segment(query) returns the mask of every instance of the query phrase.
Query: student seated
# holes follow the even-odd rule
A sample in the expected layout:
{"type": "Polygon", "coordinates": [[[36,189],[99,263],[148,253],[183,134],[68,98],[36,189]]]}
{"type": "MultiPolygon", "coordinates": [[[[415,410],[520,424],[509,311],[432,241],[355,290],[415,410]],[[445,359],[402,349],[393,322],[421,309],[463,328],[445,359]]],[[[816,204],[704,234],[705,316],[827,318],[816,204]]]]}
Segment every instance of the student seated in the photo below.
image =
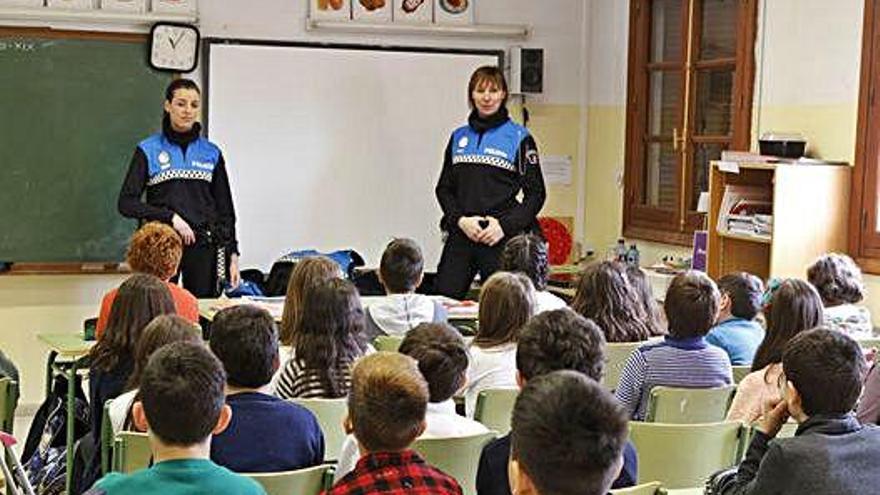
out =
{"type": "Polygon", "coordinates": [[[353,468],[336,482],[326,495],[368,494],[372,493],[397,494],[429,493],[436,495],[461,495],[461,488],[453,478],[426,463],[417,453],[407,447],[426,429],[426,412],[430,395],[428,386],[414,359],[398,353],[377,352],[360,360],[353,370],[351,391],[348,398],[348,415],[345,422],[346,431],[352,434],[362,455],[353,468]]]}
{"type": "Polygon", "coordinates": [[[662,312],[658,306],[650,283],[648,280],[645,270],[636,265],[626,264],[625,269],[627,279],[632,287],[643,310],[649,330],[651,336],[660,336],[666,334],[666,325],[664,321],[662,312]]]}
{"type": "Polygon", "coordinates": [[[279,339],[282,349],[287,349],[281,360],[282,366],[286,364],[289,357],[295,331],[302,314],[303,302],[307,293],[313,288],[320,285],[329,280],[345,278],[339,265],[328,257],[319,255],[307,257],[297,262],[292,271],[289,278],[285,297],[281,324],[279,330],[279,339]]]}
{"type": "Polygon", "coordinates": [[[761,309],[764,289],[761,280],[755,276],[745,272],[727,274],[719,279],[718,286],[720,293],[719,313],[715,325],[706,337],[706,341],[721,348],[728,354],[732,365],[750,365],[757,349],[764,337],[764,329],[755,319],[761,309]]]}
{"type": "Polygon", "coordinates": [[[777,381],[782,372],[782,357],[785,347],[792,338],[801,332],[820,325],[823,319],[822,302],[813,285],[801,280],[789,279],[774,287],[769,295],[769,301],[763,310],[767,327],[765,336],[757,350],[751,368],[752,372],[741,380],[728,412],[727,419],[733,421],[740,421],[750,424],[761,416],[768,402],[777,402],[780,398],[777,381]]]}
{"type": "Polygon", "coordinates": [[[632,418],[640,421],[644,419],[650,392],[654,386],[665,386],[687,388],[713,388],[732,384],[732,371],[729,358],[723,350],[707,343],[705,337],[715,321],[720,296],[715,283],[702,272],[688,271],[674,277],[667,291],[664,302],[664,309],[669,323],[668,334],[662,341],[641,346],[628,359],[622,372],[616,394],[632,418]]]}
{"type": "Polygon", "coordinates": [[[466,412],[469,418],[474,416],[477,397],[481,391],[491,388],[516,388],[516,344],[520,330],[533,315],[535,306],[535,292],[529,279],[522,273],[496,272],[483,285],[480,292],[478,331],[469,347],[470,355],[467,376],[467,384],[464,390],[466,412]]]}
{"type": "MultiPolygon", "coordinates": [[[[408,333],[400,345],[399,352],[416,360],[419,370],[428,384],[430,395],[425,418],[425,428],[418,436],[428,438],[443,438],[475,435],[488,431],[486,427],[480,423],[456,414],[453,395],[461,389],[465,383],[468,360],[466,345],[458,332],[447,324],[423,323],[408,333]]],[[[353,469],[360,455],[355,437],[349,435],[343,443],[337,466],[335,479],[339,479],[353,469]]]]}
{"type": "Polygon", "coordinates": [[[420,247],[415,241],[405,238],[399,238],[391,241],[386,247],[381,258],[378,276],[380,282],[385,289],[387,296],[366,308],[366,333],[369,340],[381,335],[402,336],[420,323],[445,322],[447,318],[447,311],[441,303],[424,295],[416,294],[415,290],[422,282],[424,261],[420,247]]]}
{"type": "Polygon", "coordinates": [[[880,428],[860,425],[852,412],[862,390],[861,385],[866,366],[862,351],[856,342],[840,332],[824,328],[818,328],[800,333],[788,342],[782,357],[783,372],[778,384],[783,399],[769,405],[770,409],[758,424],[745,458],[740,465],[733,486],[723,492],[729,494],[831,494],[838,495],[875,493],[880,485],[880,428]],[[800,424],[793,438],[774,439],[777,433],[790,416],[800,424]]]}
{"type": "Polygon", "coordinates": [[[264,309],[249,305],[241,305],[221,310],[213,320],[210,348],[223,364],[227,376],[226,401],[233,413],[227,429],[215,436],[211,444],[211,460],[236,472],[268,472],[285,471],[314,466],[323,462],[324,452],[323,434],[313,413],[301,406],[271,395],[271,378],[279,366],[277,329],[272,316],[264,309]]]}
{"type": "Polygon", "coordinates": [[[231,415],[230,407],[224,403],[225,375],[221,364],[204,345],[186,342],[176,342],[159,349],[150,359],[141,379],[141,400],[132,405],[135,423],[148,432],[153,459],[152,467],[129,474],[111,473],[100,479],[88,494],[157,494],[166,495],[200,493],[240,495],[265,494],[264,490],[254,481],[234,473],[209,461],[211,437],[225,430],[231,415]]]}
{"type": "Polygon", "coordinates": [[[368,348],[364,336],[364,315],[357,289],[350,281],[339,279],[330,279],[314,287],[305,294],[301,312],[292,336],[293,351],[290,358],[278,378],[276,385],[276,394],[283,399],[300,398],[342,398],[348,394],[352,366],[357,359],[364,355],[368,348]]]}
{"type": "Polygon", "coordinates": [[[592,320],[604,331],[606,342],[637,342],[646,341],[652,334],[653,329],[634,288],[630,283],[622,265],[612,261],[602,261],[590,265],[583,271],[571,308],[586,318],[592,320]]]}
{"type": "MultiPolygon", "coordinates": [[[[165,282],[171,294],[177,313],[196,325],[199,321],[198,301],[189,291],[174,283],[168,281],[177,274],[183,251],[182,239],[171,226],[158,222],[149,222],[140,227],[131,237],[125,259],[132,271],[156,276],[165,282]]],[[[113,289],[105,295],[102,301],[96,327],[96,338],[101,338],[108,324],[111,308],[119,289],[113,289]]]]}
{"type": "Polygon", "coordinates": [[[865,290],[861,270],[848,255],[837,253],[830,253],[822,256],[818,259],[808,268],[807,275],[808,280],[817,290],[824,304],[824,324],[828,327],[845,333],[855,338],[868,338],[873,336],[873,326],[869,310],[865,306],[857,304],[863,301],[865,290]]]}
{"type": "Polygon", "coordinates": [[[622,407],[602,385],[580,373],[573,371],[557,371],[529,380],[516,401],[512,416],[510,468],[510,491],[518,495],[606,495],[623,463],[622,453],[627,437],[627,416],[622,407]]]}
{"type": "Polygon", "coordinates": [[[534,285],[536,302],[535,313],[567,307],[567,303],[559,297],[547,290],[549,274],[548,243],[540,237],[532,233],[523,233],[515,236],[506,242],[499,259],[499,271],[524,273],[534,285]]]}
{"type": "Polygon", "coordinates": [[[127,391],[114,399],[108,408],[109,419],[114,434],[124,430],[129,431],[136,430],[131,413],[131,406],[138,397],[138,393],[141,377],[151,355],[160,348],[173,342],[186,341],[197,343],[202,343],[201,330],[191,322],[176,314],[170,315],[159,315],[151,321],[144,329],[135,349],[133,371],[126,385],[127,391]]]}
{"type": "MultiPolygon", "coordinates": [[[[605,367],[604,338],[598,326],[569,309],[562,309],[545,312],[535,316],[522,330],[516,356],[517,382],[521,388],[535,379],[559,370],[572,370],[583,374],[594,381],[600,381],[605,367]]],[[[507,466],[511,451],[511,436],[507,435],[492,441],[484,447],[479,463],[476,483],[478,495],[511,495],[507,466]]],[[[628,440],[623,447],[624,460],[623,467],[613,481],[613,488],[622,488],[635,485],[637,478],[637,455],[634,447],[628,440]]]]}

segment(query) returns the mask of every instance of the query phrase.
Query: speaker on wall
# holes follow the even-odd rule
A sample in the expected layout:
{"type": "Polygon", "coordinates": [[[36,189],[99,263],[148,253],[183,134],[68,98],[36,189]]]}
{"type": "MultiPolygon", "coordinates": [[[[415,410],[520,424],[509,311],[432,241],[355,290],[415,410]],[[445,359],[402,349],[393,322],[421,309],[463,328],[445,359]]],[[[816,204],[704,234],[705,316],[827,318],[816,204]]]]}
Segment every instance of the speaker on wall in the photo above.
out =
{"type": "Polygon", "coordinates": [[[511,69],[510,92],[514,94],[523,94],[528,93],[535,94],[539,94],[543,92],[543,72],[544,66],[543,53],[543,49],[539,48],[525,48],[516,46],[510,48],[511,69]]]}

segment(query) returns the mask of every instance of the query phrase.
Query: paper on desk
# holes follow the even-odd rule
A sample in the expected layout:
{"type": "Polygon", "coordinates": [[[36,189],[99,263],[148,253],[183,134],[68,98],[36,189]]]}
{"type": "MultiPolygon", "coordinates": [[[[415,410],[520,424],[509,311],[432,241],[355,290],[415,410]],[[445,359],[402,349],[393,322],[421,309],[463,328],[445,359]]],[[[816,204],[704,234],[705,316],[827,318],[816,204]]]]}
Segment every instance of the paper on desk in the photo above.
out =
{"type": "Polygon", "coordinates": [[[546,184],[567,185],[571,185],[572,181],[572,157],[565,155],[548,155],[541,158],[541,166],[544,178],[546,184]]]}
{"type": "Polygon", "coordinates": [[[739,166],[737,162],[733,161],[718,161],[717,165],[720,171],[734,173],[739,174],[739,166]]]}

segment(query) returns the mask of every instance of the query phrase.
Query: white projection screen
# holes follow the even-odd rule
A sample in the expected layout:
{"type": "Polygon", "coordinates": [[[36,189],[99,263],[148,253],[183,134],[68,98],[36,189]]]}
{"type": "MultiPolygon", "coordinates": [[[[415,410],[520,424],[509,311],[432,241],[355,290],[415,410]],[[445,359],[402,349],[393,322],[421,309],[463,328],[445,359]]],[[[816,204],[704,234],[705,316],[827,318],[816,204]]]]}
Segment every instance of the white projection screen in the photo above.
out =
{"type": "Polygon", "coordinates": [[[208,136],[222,148],[227,165],[236,209],[242,268],[258,268],[266,271],[277,258],[292,249],[315,249],[323,251],[352,248],[363,254],[368,266],[377,266],[384,246],[394,237],[412,237],[423,247],[426,271],[434,271],[443,244],[439,227],[441,212],[434,193],[450,131],[465,122],[468,111],[466,89],[469,76],[478,66],[500,64],[500,51],[452,52],[336,46],[280,45],[209,40],[206,93],[208,136]]]}

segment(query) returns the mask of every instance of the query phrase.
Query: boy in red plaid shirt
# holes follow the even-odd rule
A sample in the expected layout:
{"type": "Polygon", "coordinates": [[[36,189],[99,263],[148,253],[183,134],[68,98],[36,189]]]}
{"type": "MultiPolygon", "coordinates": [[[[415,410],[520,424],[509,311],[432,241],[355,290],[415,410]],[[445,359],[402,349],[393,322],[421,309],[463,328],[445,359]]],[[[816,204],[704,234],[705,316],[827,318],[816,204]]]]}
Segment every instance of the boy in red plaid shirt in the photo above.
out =
{"type": "Polygon", "coordinates": [[[389,494],[462,495],[462,489],[452,477],[429,465],[415,452],[407,447],[425,430],[425,415],[429,398],[429,388],[414,359],[398,353],[378,352],[361,359],[354,368],[348,402],[348,415],[345,426],[348,433],[353,433],[363,454],[353,470],[336,483],[326,494],[331,495],[389,494]]]}

